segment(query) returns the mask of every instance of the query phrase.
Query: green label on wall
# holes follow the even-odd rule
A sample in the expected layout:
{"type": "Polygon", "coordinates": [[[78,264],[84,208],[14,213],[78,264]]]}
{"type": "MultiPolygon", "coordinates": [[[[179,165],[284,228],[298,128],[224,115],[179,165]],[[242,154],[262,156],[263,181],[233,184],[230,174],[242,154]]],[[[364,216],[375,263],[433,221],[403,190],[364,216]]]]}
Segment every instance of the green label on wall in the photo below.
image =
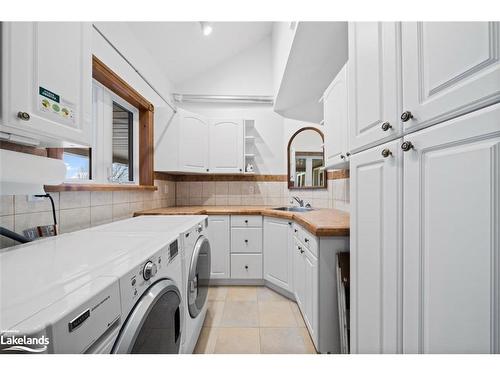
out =
{"type": "Polygon", "coordinates": [[[42,87],[39,87],[39,94],[58,103],[60,102],[60,96],[42,87]]]}

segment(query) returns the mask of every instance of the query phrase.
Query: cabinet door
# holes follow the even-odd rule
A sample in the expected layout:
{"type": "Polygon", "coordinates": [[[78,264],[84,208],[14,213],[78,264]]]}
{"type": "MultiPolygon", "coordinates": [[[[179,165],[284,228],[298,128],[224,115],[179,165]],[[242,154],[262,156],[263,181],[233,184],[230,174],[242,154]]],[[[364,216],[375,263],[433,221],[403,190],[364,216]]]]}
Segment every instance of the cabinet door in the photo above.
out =
{"type": "Polygon", "coordinates": [[[403,349],[405,353],[500,353],[500,347],[500,262],[500,121],[500,103],[415,133],[405,137],[415,147],[404,153],[404,219],[403,223],[404,267],[403,349]]]}
{"type": "Polygon", "coordinates": [[[403,80],[404,84],[403,99],[403,110],[413,113],[413,118],[404,123],[404,128],[411,131],[443,121],[499,101],[500,97],[500,23],[496,22],[411,22],[403,24],[402,35],[403,80]]]}
{"type": "Polygon", "coordinates": [[[356,151],[393,139],[400,134],[401,83],[400,76],[400,23],[388,22],[350,22],[349,27],[349,58],[348,81],[348,95],[350,146],[351,150],[356,151]]]}
{"type": "Polygon", "coordinates": [[[212,215],[208,217],[209,223],[208,239],[209,239],[211,247],[211,278],[216,279],[230,279],[230,235],[229,216],[222,216],[212,215]]]}
{"type": "Polygon", "coordinates": [[[293,260],[293,273],[294,283],[293,281],[294,288],[294,292],[297,303],[303,312],[303,304],[305,301],[305,266],[303,253],[305,252],[304,248],[297,239],[294,239],[293,260]]]}
{"type": "Polygon", "coordinates": [[[207,119],[202,116],[182,110],[180,113],[181,118],[180,129],[179,151],[180,167],[180,171],[205,173],[209,171],[208,163],[209,149],[209,123],[207,119]]]}
{"type": "Polygon", "coordinates": [[[92,81],[91,24],[79,22],[7,22],[2,24],[2,58],[3,72],[2,76],[3,118],[2,131],[32,138],[41,141],[42,145],[55,146],[91,145],[92,99],[92,81]],[[17,116],[19,112],[28,114],[23,120],[17,116]]]}
{"type": "Polygon", "coordinates": [[[243,120],[212,120],[210,126],[210,147],[209,168],[211,173],[238,173],[243,172],[243,120]]]}
{"type": "Polygon", "coordinates": [[[289,245],[291,236],[290,230],[292,223],[289,221],[265,217],[264,220],[264,278],[274,284],[286,290],[291,291],[293,268],[292,252],[289,245]]]}
{"type": "Polygon", "coordinates": [[[317,347],[318,323],[318,263],[317,259],[307,248],[303,254],[304,272],[304,285],[303,310],[305,322],[314,341],[317,347]]]}
{"type": "Polygon", "coordinates": [[[333,81],[326,91],[323,99],[324,103],[325,144],[326,165],[336,165],[344,163],[346,158],[345,153],[349,151],[348,146],[347,100],[347,65],[345,65],[333,81]]]}
{"type": "Polygon", "coordinates": [[[401,248],[402,160],[402,153],[399,139],[351,156],[350,162],[351,180],[351,231],[350,235],[351,279],[351,353],[401,353],[401,321],[402,317],[401,274],[402,252],[401,248]]]}

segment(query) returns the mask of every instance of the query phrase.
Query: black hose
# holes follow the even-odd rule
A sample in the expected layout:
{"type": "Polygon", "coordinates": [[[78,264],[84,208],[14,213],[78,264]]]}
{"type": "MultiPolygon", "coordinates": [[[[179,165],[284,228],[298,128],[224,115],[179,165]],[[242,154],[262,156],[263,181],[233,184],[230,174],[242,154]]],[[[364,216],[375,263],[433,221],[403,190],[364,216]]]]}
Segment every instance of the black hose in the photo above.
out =
{"type": "Polygon", "coordinates": [[[48,194],[40,195],[35,195],[35,197],[40,197],[49,198],[51,202],[52,210],[54,225],[55,226],[57,225],[57,221],[55,209],[55,205],[53,199],[51,195],[47,193],[48,194]]]}
{"type": "Polygon", "coordinates": [[[2,227],[0,227],[0,235],[4,236],[16,241],[24,244],[25,243],[31,242],[31,240],[21,235],[6,228],[2,227]]]}

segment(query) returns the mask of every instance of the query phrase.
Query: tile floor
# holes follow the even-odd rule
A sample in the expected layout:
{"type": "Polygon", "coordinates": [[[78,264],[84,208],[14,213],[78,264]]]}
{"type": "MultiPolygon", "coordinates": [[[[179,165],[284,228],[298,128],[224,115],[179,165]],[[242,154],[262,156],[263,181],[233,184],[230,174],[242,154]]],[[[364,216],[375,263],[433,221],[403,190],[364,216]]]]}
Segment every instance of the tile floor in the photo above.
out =
{"type": "Polygon", "coordinates": [[[208,298],[208,310],[204,325],[194,352],[198,354],[253,354],[257,353],[274,354],[315,354],[316,352],[298,307],[296,303],[265,287],[244,286],[240,287],[227,287],[219,286],[210,288],[208,298]]]}

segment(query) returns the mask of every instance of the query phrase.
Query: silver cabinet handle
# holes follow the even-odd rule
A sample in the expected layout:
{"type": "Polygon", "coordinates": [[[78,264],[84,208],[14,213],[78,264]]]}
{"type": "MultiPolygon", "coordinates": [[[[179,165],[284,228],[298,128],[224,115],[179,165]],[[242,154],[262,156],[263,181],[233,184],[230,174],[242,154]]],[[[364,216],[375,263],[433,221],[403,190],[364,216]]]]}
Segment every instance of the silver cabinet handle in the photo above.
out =
{"type": "Polygon", "coordinates": [[[30,119],[30,115],[29,113],[20,111],[19,113],[18,111],[17,117],[22,120],[25,121],[29,121],[30,119]]]}
{"type": "Polygon", "coordinates": [[[401,120],[404,122],[406,122],[413,118],[413,115],[410,111],[406,111],[401,114],[401,120]]]}
{"type": "Polygon", "coordinates": [[[385,148],[387,149],[383,149],[381,153],[381,155],[385,158],[386,158],[392,155],[392,153],[389,149],[385,148]]]}
{"type": "Polygon", "coordinates": [[[408,150],[414,149],[414,145],[409,141],[406,141],[401,144],[401,149],[405,152],[410,151],[408,150]]]}
{"type": "Polygon", "coordinates": [[[384,131],[386,131],[392,128],[392,127],[389,122],[384,122],[383,124],[382,122],[381,129],[384,131]]]}

